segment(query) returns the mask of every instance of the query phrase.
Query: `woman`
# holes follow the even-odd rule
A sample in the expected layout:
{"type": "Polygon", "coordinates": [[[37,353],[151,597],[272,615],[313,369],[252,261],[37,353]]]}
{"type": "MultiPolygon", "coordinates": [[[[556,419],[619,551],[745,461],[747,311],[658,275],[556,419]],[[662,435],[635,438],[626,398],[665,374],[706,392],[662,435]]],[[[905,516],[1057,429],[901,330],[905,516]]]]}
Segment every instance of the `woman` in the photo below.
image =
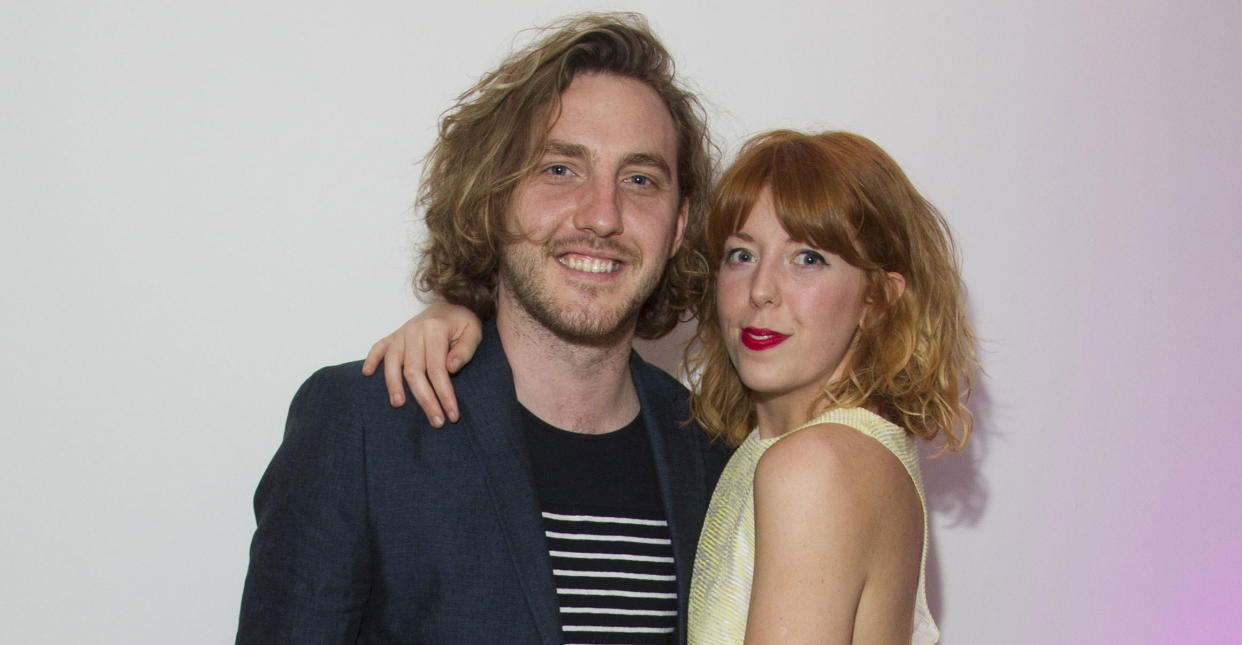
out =
{"type": "MultiPolygon", "coordinates": [[[[706,222],[705,245],[715,276],[699,307],[700,326],[687,358],[694,384],[693,411],[702,428],[737,448],[712,497],[696,557],[690,604],[690,642],[934,643],[939,636],[925,601],[926,515],[914,437],[930,440],[943,434],[946,448],[961,449],[972,425],[964,403],[976,360],[951,239],[945,221],[917,192],[893,160],[870,140],[847,133],[805,134],[779,130],[750,140],[723,176],[706,222]]],[[[371,369],[384,348],[381,340],[368,360],[371,369]]]]}

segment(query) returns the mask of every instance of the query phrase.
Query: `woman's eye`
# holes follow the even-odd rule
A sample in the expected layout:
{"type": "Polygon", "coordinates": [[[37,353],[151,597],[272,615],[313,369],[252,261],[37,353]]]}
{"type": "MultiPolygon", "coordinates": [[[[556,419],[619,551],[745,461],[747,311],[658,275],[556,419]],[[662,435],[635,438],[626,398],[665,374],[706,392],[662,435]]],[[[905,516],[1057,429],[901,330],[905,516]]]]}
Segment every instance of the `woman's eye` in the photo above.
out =
{"type": "Polygon", "coordinates": [[[560,164],[555,164],[547,167],[547,172],[554,175],[561,176],[569,174],[569,169],[567,166],[560,164]]]}
{"type": "Polygon", "coordinates": [[[825,257],[822,254],[815,251],[805,250],[798,253],[795,257],[795,263],[801,265],[807,266],[814,265],[822,265],[827,264],[825,257]]]}
{"type": "Polygon", "coordinates": [[[748,249],[742,248],[733,248],[727,250],[725,256],[726,263],[733,264],[749,262],[753,260],[753,255],[748,249]]]}

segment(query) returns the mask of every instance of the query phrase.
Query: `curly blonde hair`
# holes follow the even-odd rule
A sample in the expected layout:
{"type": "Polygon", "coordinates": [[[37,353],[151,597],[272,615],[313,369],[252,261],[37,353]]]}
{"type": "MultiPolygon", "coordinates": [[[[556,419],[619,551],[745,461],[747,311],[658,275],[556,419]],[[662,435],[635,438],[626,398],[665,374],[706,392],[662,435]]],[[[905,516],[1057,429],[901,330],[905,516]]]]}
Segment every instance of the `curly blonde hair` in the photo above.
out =
{"type": "Polygon", "coordinates": [[[763,191],[770,190],[776,214],[790,237],[835,254],[866,273],[866,300],[871,306],[841,377],[826,382],[806,417],[831,407],[865,407],[928,441],[943,433],[946,449],[961,450],[972,428],[973,418],[965,405],[977,365],[974,334],[965,314],[963,287],[952,237],[943,216],[920,195],[895,162],[880,147],[862,136],[841,132],[809,134],[781,129],[751,138],[721,180],[707,218],[704,235],[711,275],[701,300],[698,332],[687,350],[686,361],[693,383],[692,412],[707,431],[736,447],[758,422],[748,394],[727,354],[717,318],[715,277],[721,265],[725,240],[740,229],[763,191]],[[887,272],[897,272],[905,278],[905,292],[893,299],[885,286],[887,272]]]}
{"type": "Polygon", "coordinates": [[[514,54],[463,94],[441,120],[437,141],[426,159],[419,197],[428,233],[414,281],[416,288],[469,308],[484,320],[494,315],[499,261],[506,230],[505,217],[514,188],[535,166],[562,93],[578,73],[600,72],[638,79],[656,91],[671,114],[677,137],[677,177],[680,196],[690,204],[684,244],[670,260],[654,293],[639,311],[636,335],[655,339],[668,333],[697,301],[709,271],[699,243],[704,212],[708,203],[716,154],[707,132],[703,110],[696,97],[677,83],[672,58],[638,13],[608,13],[576,16],[546,29],[543,37],[514,54]]]}

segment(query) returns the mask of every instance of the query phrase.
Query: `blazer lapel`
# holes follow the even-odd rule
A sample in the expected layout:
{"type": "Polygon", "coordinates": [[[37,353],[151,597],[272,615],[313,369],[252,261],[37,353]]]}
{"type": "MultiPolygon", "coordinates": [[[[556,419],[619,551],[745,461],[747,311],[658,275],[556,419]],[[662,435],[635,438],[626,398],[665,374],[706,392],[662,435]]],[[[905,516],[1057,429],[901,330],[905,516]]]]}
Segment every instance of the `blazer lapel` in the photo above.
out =
{"type": "Polygon", "coordinates": [[[688,418],[690,412],[683,406],[678,406],[656,387],[649,387],[647,370],[658,369],[647,365],[634,352],[631,356],[630,368],[638,394],[643,417],[651,442],[660,489],[673,542],[678,586],[678,642],[685,642],[686,636],[690,580],[708,493],[704,488],[705,474],[701,455],[688,441],[688,434],[696,430],[681,427],[680,423],[688,418]]]}
{"type": "Polygon", "coordinates": [[[513,559],[513,564],[542,641],[551,645],[562,641],[558,602],[545,538],[540,506],[535,488],[511,372],[493,321],[485,324],[483,341],[474,358],[462,371],[454,383],[462,403],[458,426],[462,426],[483,466],[500,528],[513,559]]]}

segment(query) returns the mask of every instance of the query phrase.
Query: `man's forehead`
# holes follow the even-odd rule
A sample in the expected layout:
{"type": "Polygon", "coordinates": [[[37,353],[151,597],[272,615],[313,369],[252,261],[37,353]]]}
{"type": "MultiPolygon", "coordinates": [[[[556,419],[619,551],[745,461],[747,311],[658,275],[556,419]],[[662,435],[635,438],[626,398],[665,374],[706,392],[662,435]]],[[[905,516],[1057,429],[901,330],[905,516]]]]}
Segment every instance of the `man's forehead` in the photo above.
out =
{"type": "MultiPolygon", "coordinates": [[[[600,161],[599,155],[585,145],[550,137],[543,148],[543,155],[571,159],[582,159],[593,162],[600,161]]],[[[646,166],[655,168],[667,173],[671,173],[671,165],[662,153],[658,151],[648,152],[631,152],[621,156],[620,165],[646,166]]]]}
{"type": "Polygon", "coordinates": [[[672,115],[664,100],[654,88],[639,79],[607,73],[592,72],[576,76],[562,93],[555,110],[545,116],[549,120],[543,133],[544,146],[540,152],[584,156],[606,152],[614,156],[626,156],[633,162],[674,168],[678,151],[676,129],[672,115]]]}

